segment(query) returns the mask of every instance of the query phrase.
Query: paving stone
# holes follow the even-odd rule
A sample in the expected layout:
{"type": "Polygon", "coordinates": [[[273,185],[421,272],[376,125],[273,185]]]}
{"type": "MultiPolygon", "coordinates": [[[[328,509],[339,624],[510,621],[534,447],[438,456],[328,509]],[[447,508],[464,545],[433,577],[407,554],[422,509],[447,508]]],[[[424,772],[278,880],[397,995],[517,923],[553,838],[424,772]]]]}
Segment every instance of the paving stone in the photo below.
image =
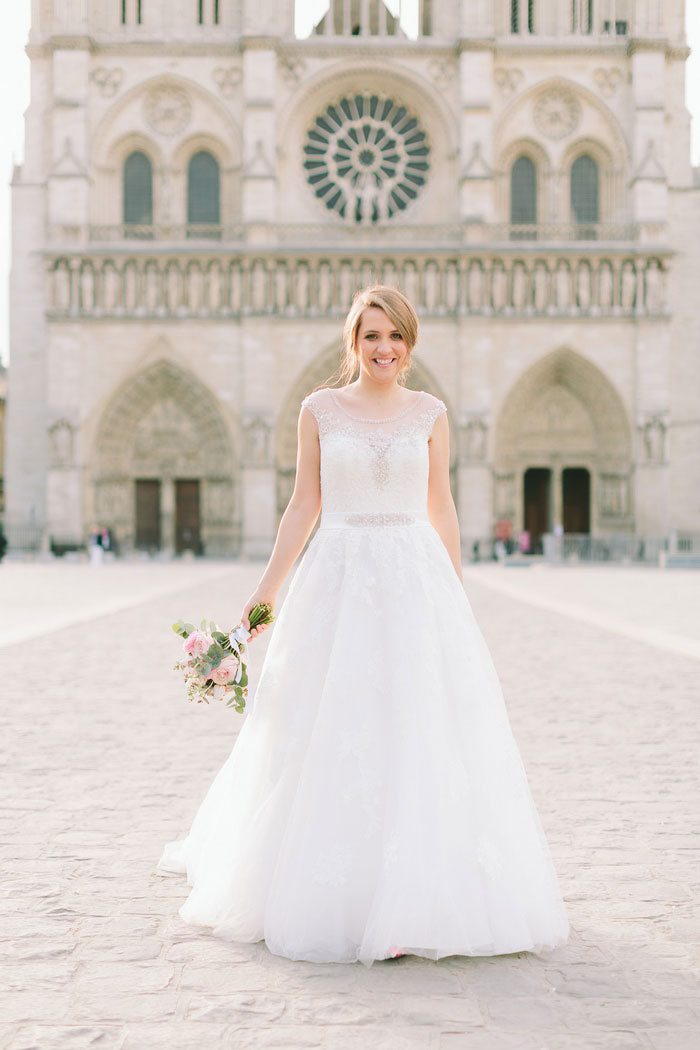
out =
{"type": "MultiPolygon", "coordinates": [[[[264,1024],[253,1027],[229,1028],[219,1046],[224,1050],[278,1050],[329,1050],[328,1033],[326,1029],[321,1027],[299,1026],[288,1027],[283,1025],[268,1027],[264,1024]]],[[[372,1043],[364,1043],[366,1050],[375,1050],[372,1043]]],[[[345,1029],[341,1034],[342,1038],[349,1035],[349,1030],[345,1029]]],[[[133,1050],[142,1050],[134,1046],[133,1050]]],[[[187,1046],[182,1050],[191,1050],[187,1046]]],[[[163,1050],[170,1050],[166,1045],[163,1050]]],[[[368,1029],[363,1029],[363,1033],[368,1029]]]]}
{"type": "Polygon", "coordinates": [[[120,1024],[131,1021],[165,1021],[171,1019],[176,1012],[178,1002],[176,992],[171,990],[164,992],[128,993],[118,990],[111,992],[104,991],[94,993],[82,987],[76,997],[76,1002],[72,1009],[72,1013],[76,1020],[95,1023],[105,1022],[120,1024]]]}
{"type": "MultiPolygon", "coordinates": [[[[700,886],[695,818],[698,793],[697,661],[590,623],[592,602],[615,607],[618,619],[641,577],[605,572],[595,597],[585,573],[553,570],[519,576],[519,598],[497,591],[498,567],[467,575],[467,591],[500,673],[512,724],[555,861],[572,925],[570,941],[555,952],[433,962],[412,957],[371,967],[309,964],[271,956],[264,943],[239,945],[182,922],[177,911],[187,892],[183,878],[154,871],[163,844],[185,832],[201,797],[233,744],[241,723],[221,709],[198,709],[184,702],[168,625],[190,609],[230,620],[231,595],[251,593],[261,566],[203,564],[178,577],[178,566],[130,570],[131,608],[117,574],[101,576],[105,595],[85,597],[94,609],[88,652],[70,627],[0,650],[0,733],[12,758],[11,777],[0,778],[0,859],[6,878],[0,892],[0,959],[4,963],[1,1050],[269,1050],[672,1050],[700,1047],[700,886]],[[563,603],[566,590],[574,617],[535,604],[544,593],[563,603]],[[37,698],[29,721],[14,701],[14,691],[37,698]]],[[[656,602],[667,621],[694,630],[691,610],[669,605],[668,578],[650,571],[644,575],[646,628],[656,602]]],[[[253,682],[269,642],[270,632],[251,648],[253,682]]],[[[75,600],[91,576],[76,577],[75,600]]],[[[3,598],[11,590],[2,565],[3,598]]]]}
{"type": "Polygon", "coordinates": [[[676,1027],[665,1029],[657,1029],[648,1033],[648,1037],[653,1050],[696,1050],[700,1045],[700,1025],[693,1028],[684,1029],[676,1027]]]}
{"type": "Polygon", "coordinates": [[[245,1025],[260,1020],[267,1022],[277,1021],[284,1014],[287,1005],[285,999],[275,996],[251,993],[240,993],[224,996],[216,995],[209,992],[206,996],[192,997],[185,1007],[185,1017],[191,1020],[245,1025]]]}
{"type": "Polygon", "coordinates": [[[128,1024],[124,1031],[122,1044],[118,1050],[209,1050],[209,1048],[229,1047],[233,1050],[237,1050],[237,1044],[227,1038],[225,1025],[201,1023],[193,1024],[180,1020],[163,1023],[146,1023],[128,1024]]]}
{"type": "Polygon", "coordinates": [[[124,1033],[120,1026],[48,1026],[34,1025],[21,1028],[13,1040],[8,1046],[7,1050],[122,1050],[124,1043],[124,1033]]]}

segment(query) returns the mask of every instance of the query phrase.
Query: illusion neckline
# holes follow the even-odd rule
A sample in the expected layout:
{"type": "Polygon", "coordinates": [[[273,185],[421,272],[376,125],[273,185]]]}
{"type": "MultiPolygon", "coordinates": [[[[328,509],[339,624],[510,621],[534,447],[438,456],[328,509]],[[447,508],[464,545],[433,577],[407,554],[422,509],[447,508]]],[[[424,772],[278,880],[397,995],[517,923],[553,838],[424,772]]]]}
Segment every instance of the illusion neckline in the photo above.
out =
{"type": "Polygon", "coordinates": [[[331,397],[335,404],[340,408],[343,413],[351,419],[356,421],[374,423],[384,423],[396,421],[406,415],[420,400],[422,396],[422,391],[417,391],[417,397],[400,413],[391,417],[376,418],[361,417],[351,414],[339,401],[332,390],[330,390],[331,397]]]}

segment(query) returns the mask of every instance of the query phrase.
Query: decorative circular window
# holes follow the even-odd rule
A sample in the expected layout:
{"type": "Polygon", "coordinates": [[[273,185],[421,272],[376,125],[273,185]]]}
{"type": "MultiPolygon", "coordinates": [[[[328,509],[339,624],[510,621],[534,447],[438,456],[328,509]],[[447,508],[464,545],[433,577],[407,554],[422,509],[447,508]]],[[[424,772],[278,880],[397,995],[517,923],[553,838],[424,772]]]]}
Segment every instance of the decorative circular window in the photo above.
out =
{"type": "Polygon", "coordinates": [[[304,150],[304,166],[310,186],[327,208],[356,223],[369,224],[385,220],[402,211],[417,197],[426,180],[429,164],[429,148],[426,135],[418,121],[404,106],[385,96],[367,93],[343,97],[318,116],[308,132],[304,150]]]}

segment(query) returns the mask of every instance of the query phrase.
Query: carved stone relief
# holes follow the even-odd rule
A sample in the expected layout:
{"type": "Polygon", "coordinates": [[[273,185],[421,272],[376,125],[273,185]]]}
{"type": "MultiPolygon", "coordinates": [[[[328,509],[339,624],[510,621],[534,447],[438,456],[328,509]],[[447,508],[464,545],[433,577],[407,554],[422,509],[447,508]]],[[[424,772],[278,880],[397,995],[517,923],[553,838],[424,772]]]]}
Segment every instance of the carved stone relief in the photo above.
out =
{"type": "Polygon", "coordinates": [[[499,68],[495,70],[494,77],[496,83],[499,88],[502,95],[506,97],[511,96],[517,89],[524,79],[524,74],[522,70],[518,68],[499,68]]]}
{"type": "Polygon", "coordinates": [[[244,436],[244,456],[247,463],[253,466],[269,466],[272,462],[272,426],[262,415],[256,415],[245,423],[243,430],[244,436]]]}
{"type": "Polygon", "coordinates": [[[53,468],[61,468],[71,465],[74,459],[74,429],[67,420],[59,420],[49,429],[49,445],[50,463],[53,468]]]}
{"type": "Polygon", "coordinates": [[[535,100],[533,115],[535,123],[539,131],[548,138],[555,140],[561,139],[573,133],[578,127],[581,121],[582,113],[581,105],[576,95],[569,91],[557,88],[546,91],[535,100]]]}
{"type": "Polygon", "coordinates": [[[602,474],[598,480],[598,501],[600,516],[607,518],[623,518],[629,515],[630,510],[629,487],[629,478],[625,475],[602,474]]]}
{"type": "Polygon", "coordinates": [[[479,416],[471,416],[462,420],[459,427],[459,459],[463,462],[482,462],[486,459],[488,426],[483,417],[479,416]]]}
{"type": "Polygon", "coordinates": [[[213,79],[223,97],[230,98],[234,96],[237,88],[241,81],[242,77],[242,73],[240,68],[236,66],[225,68],[219,67],[212,72],[213,79]]]}
{"type": "Polygon", "coordinates": [[[443,91],[447,89],[454,80],[456,73],[456,62],[446,59],[435,58],[429,62],[429,70],[434,82],[439,90],[443,91]]]}
{"type": "Polygon", "coordinates": [[[639,427],[641,439],[641,445],[642,461],[651,464],[662,465],[665,461],[665,454],[667,427],[665,419],[659,414],[651,414],[643,419],[639,427]]]}
{"type": "Polygon", "coordinates": [[[614,67],[606,68],[599,67],[594,72],[594,80],[599,90],[604,96],[609,97],[615,93],[618,87],[624,81],[624,75],[620,70],[614,67]]]}
{"type": "Polygon", "coordinates": [[[144,103],[144,114],[148,123],[153,130],[162,135],[171,137],[184,131],[190,122],[192,114],[192,108],[190,100],[187,94],[182,88],[174,86],[163,86],[153,88],[146,96],[144,103]]]}
{"type": "Polygon", "coordinates": [[[100,67],[92,71],[91,78],[98,88],[102,96],[107,97],[114,97],[119,90],[123,80],[124,74],[123,69],[115,67],[110,68],[104,67],[100,67]]]}

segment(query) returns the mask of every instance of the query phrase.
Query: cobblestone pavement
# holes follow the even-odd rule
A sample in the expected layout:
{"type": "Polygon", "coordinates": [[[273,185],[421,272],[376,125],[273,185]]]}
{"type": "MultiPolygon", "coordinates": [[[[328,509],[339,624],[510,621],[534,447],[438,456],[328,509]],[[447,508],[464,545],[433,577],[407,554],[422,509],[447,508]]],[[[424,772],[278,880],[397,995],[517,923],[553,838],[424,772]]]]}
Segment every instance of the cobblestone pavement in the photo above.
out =
{"type": "MultiPolygon", "coordinates": [[[[521,574],[516,583],[499,567],[468,569],[465,584],[503,680],[512,723],[557,866],[572,925],[570,942],[554,952],[475,959],[455,957],[434,962],[410,957],[371,966],[297,963],[271,955],[263,944],[227,944],[181,921],[176,911],[186,895],[183,879],[159,877],[154,870],[163,843],[185,832],[200,800],[230,749],[241,719],[228,709],[188,705],[172,666],[179,646],[168,625],[182,615],[196,620],[205,613],[229,624],[259,575],[259,565],[173,567],[167,585],[158,567],[144,566],[126,597],[119,568],[92,578],[75,565],[72,609],[54,597],[57,566],[33,566],[33,584],[59,630],[0,648],[1,718],[6,757],[0,813],[0,846],[5,876],[2,888],[0,1046],[4,1050],[220,1050],[295,1050],[696,1050],[700,1043],[700,850],[697,836],[700,661],[623,633],[618,626],[635,623],[636,577],[612,570],[603,577],[597,611],[616,610],[618,629],[584,621],[597,607],[584,576],[573,573],[568,587],[544,573],[521,574]],[[573,617],[542,604],[570,601],[573,617]],[[79,619],[81,601],[91,610],[89,622],[79,619]]],[[[20,610],[21,578],[5,564],[0,569],[2,604],[20,610]]],[[[649,601],[663,608],[669,576],[650,569],[645,579],[649,601]]],[[[652,633],[683,633],[663,618],[642,625],[652,633]]],[[[271,632],[252,646],[253,682],[271,632]]],[[[694,590],[678,582],[679,601],[692,603],[694,590]]]]}

